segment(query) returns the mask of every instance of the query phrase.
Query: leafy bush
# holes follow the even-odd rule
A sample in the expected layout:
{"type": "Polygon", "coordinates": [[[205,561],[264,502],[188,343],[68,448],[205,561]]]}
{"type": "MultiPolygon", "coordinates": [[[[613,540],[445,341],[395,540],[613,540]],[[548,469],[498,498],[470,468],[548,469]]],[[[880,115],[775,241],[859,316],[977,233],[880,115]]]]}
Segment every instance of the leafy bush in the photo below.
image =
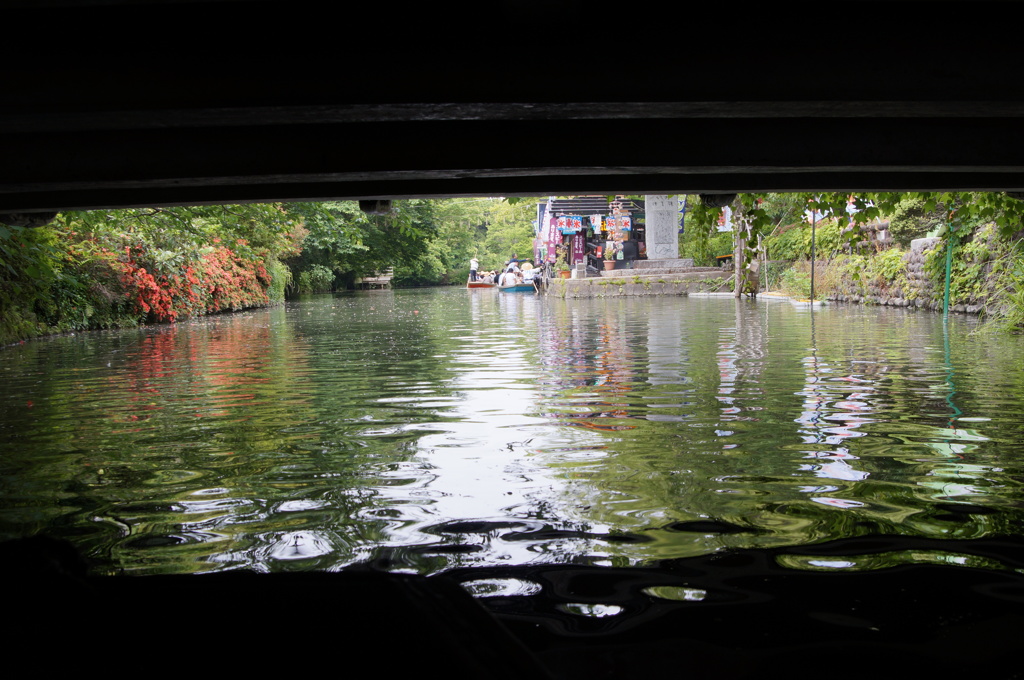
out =
{"type": "Polygon", "coordinates": [[[788,296],[797,299],[809,299],[811,294],[810,288],[811,278],[809,273],[800,271],[794,268],[790,268],[782,273],[780,285],[781,291],[788,296]]]}
{"type": "Polygon", "coordinates": [[[284,302],[286,290],[292,281],[292,274],[290,269],[284,264],[274,257],[270,257],[266,264],[266,268],[269,273],[271,281],[267,290],[268,300],[272,303],[276,304],[284,302]]]}
{"type": "Polygon", "coordinates": [[[942,210],[926,211],[925,201],[916,197],[908,197],[898,202],[894,210],[889,216],[890,233],[894,241],[904,247],[909,247],[912,240],[923,237],[942,222],[942,210]]]}
{"type": "Polygon", "coordinates": [[[1006,331],[1021,331],[1024,327],[1024,254],[1021,241],[1008,245],[1007,255],[1003,261],[1004,267],[993,293],[993,299],[986,308],[986,314],[990,317],[989,326],[1006,331]]]}
{"type": "MultiPolygon", "coordinates": [[[[1019,242],[1012,242],[1001,239],[996,224],[987,224],[972,232],[958,229],[949,240],[954,251],[951,264],[950,287],[950,304],[983,305],[986,314],[1001,316],[1012,311],[1018,283],[1016,277],[1021,255],[1019,242]]],[[[945,282],[946,248],[935,248],[929,255],[926,268],[936,291],[943,291],[945,282]]]]}
{"type": "Polygon", "coordinates": [[[319,264],[311,264],[304,270],[300,272],[298,280],[298,289],[300,293],[328,292],[332,290],[334,279],[334,275],[331,269],[319,264]]]}
{"type": "Polygon", "coordinates": [[[458,281],[465,281],[468,277],[468,266],[462,268],[453,275],[446,269],[444,263],[438,256],[429,249],[421,257],[409,264],[395,266],[392,282],[394,286],[409,287],[438,284],[444,282],[451,276],[458,281]]]}
{"type": "Polygon", "coordinates": [[[31,228],[0,225],[0,343],[4,344],[43,333],[46,328],[46,307],[50,302],[51,288],[61,275],[61,251],[57,233],[47,227],[31,228]]]}
{"type": "Polygon", "coordinates": [[[761,283],[761,289],[766,291],[779,290],[782,284],[782,276],[791,266],[790,262],[768,261],[763,263],[760,271],[761,283]]]}
{"type": "MultiPolygon", "coordinates": [[[[791,226],[777,234],[766,237],[764,242],[767,256],[775,260],[793,260],[810,259],[811,255],[812,225],[804,223],[791,226]]],[[[825,259],[844,248],[848,243],[836,220],[821,220],[813,227],[816,259],[825,259]]]]}
{"type": "Polygon", "coordinates": [[[717,256],[733,252],[733,234],[729,232],[716,232],[708,234],[702,234],[696,229],[688,230],[682,235],[679,242],[680,250],[680,257],[693,259],[695,266],[717,266],[717,256]]]}
{"type": "MultiPolygon", "coordinates": [[[[794,263],[780,275],[778,289],[787,296],[798,299],[810,299],[811,277],[810,260],[802,260],[794,263]]],[[[814,273],[814,291],[816,300],[824,299],[836,289],[836,268],[834,263],[825,264],[818,261],[814,273]]]]}

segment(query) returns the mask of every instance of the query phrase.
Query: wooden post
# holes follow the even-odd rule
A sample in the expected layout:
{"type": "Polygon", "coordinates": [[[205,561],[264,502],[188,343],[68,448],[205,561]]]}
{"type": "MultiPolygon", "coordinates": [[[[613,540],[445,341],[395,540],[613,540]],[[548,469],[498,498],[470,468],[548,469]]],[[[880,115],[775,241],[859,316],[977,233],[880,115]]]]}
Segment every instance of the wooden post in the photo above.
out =
{"type": "Polygon", "coordinates": [[[734,213],[735,250],[733,259],[735,271],[734,297],[741,297],[744,291],[755,298],[759,290],[759,273],[760,263],[757,258],[749,256],[748,246],[753,237],[751,230],[751,222],[743,212],[738,211],[734,213]]]}

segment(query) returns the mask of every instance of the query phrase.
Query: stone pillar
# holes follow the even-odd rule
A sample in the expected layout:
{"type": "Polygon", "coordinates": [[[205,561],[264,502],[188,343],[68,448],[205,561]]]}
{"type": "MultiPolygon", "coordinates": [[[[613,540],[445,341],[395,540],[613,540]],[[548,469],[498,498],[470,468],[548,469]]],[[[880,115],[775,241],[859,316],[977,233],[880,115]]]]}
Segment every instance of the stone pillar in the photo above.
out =
{"type": "Polygon", "coordinates": [[[646,211],[646,235],[647,255],[650,260],[677,260],[679,256],[678,245],[678,200],[677,196],[655,195],[646,195],[645,199],[646,211]]]}

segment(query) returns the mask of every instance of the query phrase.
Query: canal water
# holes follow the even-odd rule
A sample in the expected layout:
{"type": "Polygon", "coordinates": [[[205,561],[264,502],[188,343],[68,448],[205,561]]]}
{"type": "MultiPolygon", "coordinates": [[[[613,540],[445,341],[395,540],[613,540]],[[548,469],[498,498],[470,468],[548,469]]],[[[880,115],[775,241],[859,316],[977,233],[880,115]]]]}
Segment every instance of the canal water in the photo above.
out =
{"type": "MultiPolygon", "coordinates": [[[[1011,573],[1019,567],[989,550],[971,550],[972,542],[1020,535],[1024,516],[1024,345],[1019,337],[978,333],[976,320],[889,308],[830,306],[813,312],[779,300],[740,301],[715,297],[558,300],[484,290],[440,289],[313,296],[280,307],[135,330],[96,332],[30,342],[0,350],[0,534],[5,538],[43,533],[73,542],[97,574],[164,574],[249,569],[260,571],[339,570],[358,565],[416,574],[560,565],[640,569],[677,560],[754,549],[771,551],[777,567],[796,572],[864,572],[906,564],[937,564],[1011,573]],[[885,536],[868,551],[842,541],[885,536]]],[[[528,594],[539,586],[528,579],[464,578],[475,595],[528,594]]],[[[660,594],[675,600],[701,600],[704,590],[668,585],[660,594]]]]}

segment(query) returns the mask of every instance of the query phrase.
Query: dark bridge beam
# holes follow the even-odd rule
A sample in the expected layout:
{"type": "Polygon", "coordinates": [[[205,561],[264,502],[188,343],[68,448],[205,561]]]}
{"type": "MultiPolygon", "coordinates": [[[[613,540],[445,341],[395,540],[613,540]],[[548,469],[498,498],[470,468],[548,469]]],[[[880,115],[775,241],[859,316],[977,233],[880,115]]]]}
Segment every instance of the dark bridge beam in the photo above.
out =
{"type": "Polygon", "coordinates": [[[48,3],[0,13],[7,34],[31,39],[0,88],[0,212],[145,205],[346,198],[378,199],[423,196],[820,190],[1024,189],[1024,92],[1018,78],[1023,62],[1016,32],[1020,11],[1013,3],[840,3],[821,8],[776,3],[768,16],[731,3],[663,18],[634,6],[628,16],[588,16],[575,3],[484,3],[470,15],[446,16],[434,8],[347,11],[343,19],[314,14],[302,5],[272,2],[48,3]]]}

